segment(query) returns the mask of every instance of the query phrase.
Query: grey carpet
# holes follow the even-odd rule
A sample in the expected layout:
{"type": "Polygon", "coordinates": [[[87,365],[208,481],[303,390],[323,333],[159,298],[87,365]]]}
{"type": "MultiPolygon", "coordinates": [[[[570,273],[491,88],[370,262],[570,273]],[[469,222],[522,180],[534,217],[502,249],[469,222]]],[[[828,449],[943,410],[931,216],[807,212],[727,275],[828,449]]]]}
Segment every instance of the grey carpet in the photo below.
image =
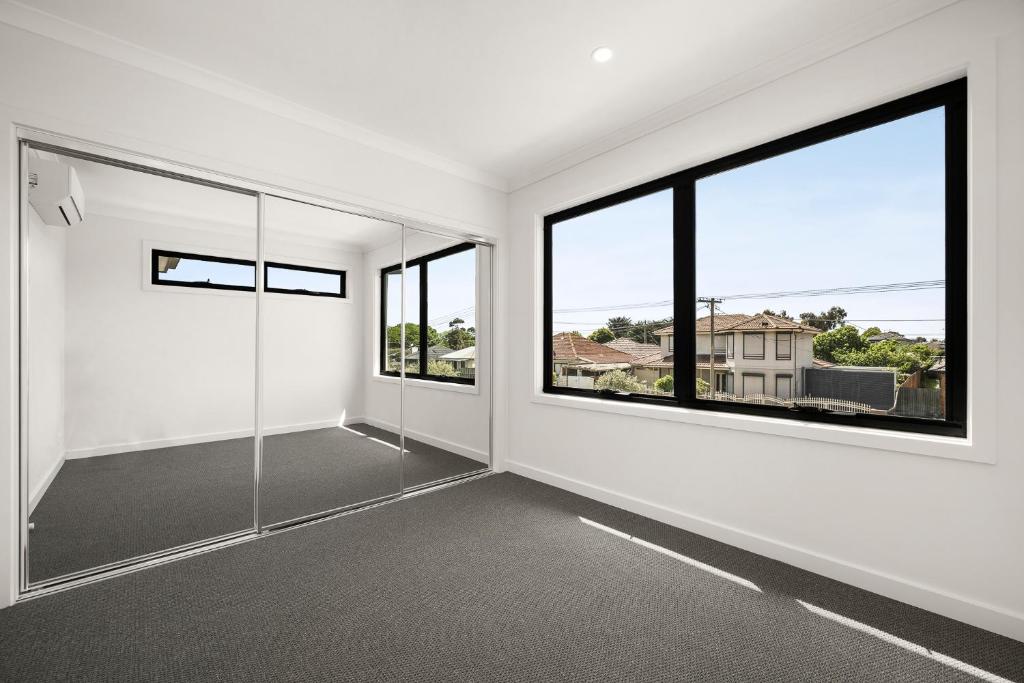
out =
{"type": "Polygon", "coordinates": [[[12,681],[757,681],[978,681],[969,674],[807,610],[799,599],[1007,679],[1024,681],[1024,644],[528,480],[504,473],[0,610],[0,679],[12,681]],[[580,522],[580,516],[628,533],[755,583],[760,593],[651,549],[580,522]]]}
{"type": "MultiPolygon", "coordinates": [[[[67,461],[31,515],[34,529],[30,534],[30,579],[37,581],[251,528],[253,523],[253,439],[244,438],[67,461]]],[[[399,492],[398,435],[363,424],[355,424],[346,429],[320,429],[265,437],[260,511],[265,524],[282,522],[399,492]],[[394,444],[395,448],[373,441],[369,436],[394,444]]],[[[448,451],[406,439],[406,487],[430,482],[480,469],[483,464],[448,451]]]]}

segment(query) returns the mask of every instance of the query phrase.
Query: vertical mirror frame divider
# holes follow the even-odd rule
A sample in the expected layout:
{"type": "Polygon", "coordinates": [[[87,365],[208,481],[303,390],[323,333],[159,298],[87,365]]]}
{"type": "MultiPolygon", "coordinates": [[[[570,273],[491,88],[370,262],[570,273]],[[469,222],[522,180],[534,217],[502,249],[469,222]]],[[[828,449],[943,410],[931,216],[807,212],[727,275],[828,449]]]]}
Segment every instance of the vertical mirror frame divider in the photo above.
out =
{"type": "Polygon", "coordinates": [[[487,474],[492,471],[494,459],[493,333],[496,280],[494,271],[496,242],[489,238],[429,224],[409,224],[402,216],[253,180],[21,124],[16,126],[18,182],[17,309],[17,417],[14,422],[18,431],[18,533],[15,542],[17,557],[16,602],[24,601],[244,542],[260,536],[336,517],[487,474]],[[29,246],[28,157],[32,148],[186,181],[250,195],[257,200],[256,339],[253,505],[253,524],[250,528],[31,583],[29,569],[29,545],[28,396],[28,345],[26,339],[30,313],[28,302],[28,250],[29,246]],[[423,486],[406,487],[404,467],[405,453],[405,325],[401,329],[401,373],[399,442],[400,456],[399,490],[394,495],[325,512],[310,519],[294,520],[283,525],[267,525],[260,517],[259,504],[262,475],[263,339],[263,289],[265,253],[265,212],[267,196],[291,200],[359,216],[394,223],[402,228],[402,314],[404,322],[405,306],[406,229],[459,239],[488,247],[489,261],[488,286],[489,326],[488,371],[489,410],[488,463],[480,469],[423,486]]]}

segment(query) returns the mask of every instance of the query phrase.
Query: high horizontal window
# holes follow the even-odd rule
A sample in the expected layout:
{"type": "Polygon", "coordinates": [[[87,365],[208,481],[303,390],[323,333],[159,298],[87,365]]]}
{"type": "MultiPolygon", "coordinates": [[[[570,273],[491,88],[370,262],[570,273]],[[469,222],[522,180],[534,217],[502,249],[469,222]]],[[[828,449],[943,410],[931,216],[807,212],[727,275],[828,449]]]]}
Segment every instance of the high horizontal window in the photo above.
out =
{"type": "MultiPolygon", "coordinates": [[[[256,261],[250,260],[165,250],[153,249],[151,253],[151,283],[157,285],[254,292],[256,287],[256,261]]],[[[265,275],[264,288],[266,292],[342,298],[346,296],[346,271],[291,264],[265,262],[265,275]]]]}
{"type": "Polygon", "coordinates": [[[270,292],[344,298],[346,294],[346,271],[315,267],[265,262],[265,291],[270,292]]]}
{"type": "Polygon", "coordinates": [[[961,79],[546,217],[544,228],[545,361],[541,376],[546,393],[577,393],[611,400],[670,403],[686,407],[958,436],[966,435],[966,234],[967,158],[966,79],[961,79]]]}
{"type": "Polygon", "coordinates": [[[474,244],[466,243],[407,260],[405,271],[405,320],[402,319],[402,274],[401,263],[381,269],[380,375],[400,376],[404,329],[405,377],[465,384],[475,384],[477,361],[476,345],[477,251],[474,244]]]}
{"type": "Polygon", "coordinates": [[[152,260],[151,284],[212,289],[248,291],[255,291],[256,279],[256,266],[255,261],[181,252],[154,249],[151,256],[152,260]]]}

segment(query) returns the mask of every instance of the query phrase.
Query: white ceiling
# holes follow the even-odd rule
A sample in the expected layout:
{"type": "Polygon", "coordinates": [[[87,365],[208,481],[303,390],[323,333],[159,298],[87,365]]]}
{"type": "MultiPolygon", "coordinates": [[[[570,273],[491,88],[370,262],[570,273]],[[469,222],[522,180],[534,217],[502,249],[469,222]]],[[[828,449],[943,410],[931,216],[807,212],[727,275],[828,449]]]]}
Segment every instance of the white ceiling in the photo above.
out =
{"type": "Polygon", "coordinates": [[[953,0],[325,0],[298,3],[275,0],[24,0],[19,6],[33,8],[258,89],[404,144],[505,180],[515,188],[622,142],[623,131],[641,134],[637,121],[665,122],[665,112],[708,89],[776,61],[796,69],[799,51],[814,59],[948,4],[953,0]],[[590,60],[590,52],[600,44],[614,48],[615,58],[602,66],[590,60]]]}

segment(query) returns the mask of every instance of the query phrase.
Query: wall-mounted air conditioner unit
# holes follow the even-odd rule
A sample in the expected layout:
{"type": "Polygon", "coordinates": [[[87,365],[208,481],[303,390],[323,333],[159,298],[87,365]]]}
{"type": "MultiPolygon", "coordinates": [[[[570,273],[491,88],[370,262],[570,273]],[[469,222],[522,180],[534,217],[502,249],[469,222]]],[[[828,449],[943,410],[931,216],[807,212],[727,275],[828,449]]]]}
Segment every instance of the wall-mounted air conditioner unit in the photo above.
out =
{"type": "Polygon", "coordinates": [[[47,225],[58,226],[70,226],[83,222],[85,215],[85,202],[83,190],[74,168],[59,161],[37,158],[29,158],[29,201],[47,225]]]}

